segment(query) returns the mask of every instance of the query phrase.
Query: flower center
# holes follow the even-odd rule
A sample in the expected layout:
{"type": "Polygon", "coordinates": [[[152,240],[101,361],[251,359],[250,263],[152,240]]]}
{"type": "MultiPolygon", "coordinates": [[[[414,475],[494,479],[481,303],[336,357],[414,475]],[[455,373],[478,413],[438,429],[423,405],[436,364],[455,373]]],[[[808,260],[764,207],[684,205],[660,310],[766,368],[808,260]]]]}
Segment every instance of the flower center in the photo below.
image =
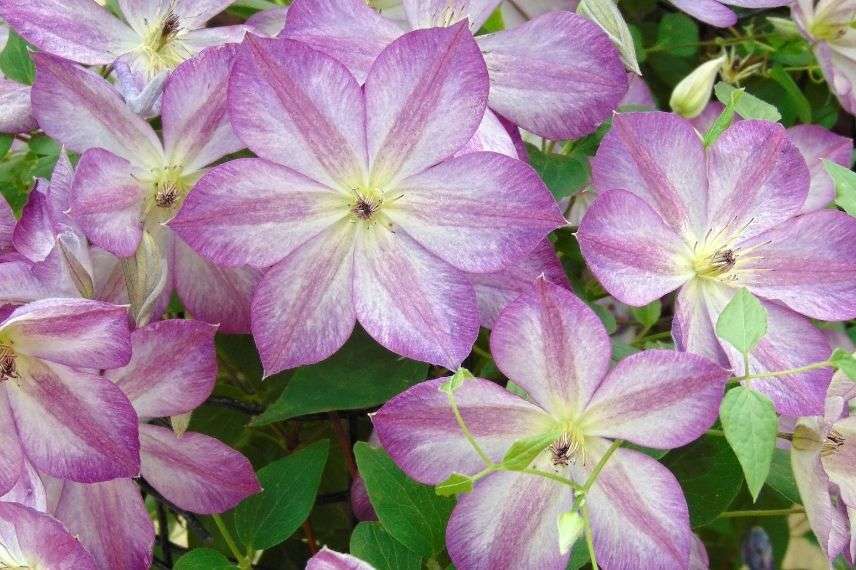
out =
{"type": "Polygon", "coordinates": [[[829,455],[838,451],[845,443],[845,439],[841,433],[834,429],[831,429],[827,435],[821,446],[821,455],[829,455]]]}
{"type": "Polygon", "coordinates": [[[737,261],[737,252],[727,246],[723,246],[716,249],[712,252],[703,252],[695,257],[693,261],[693,269],[698,276],[702,277],[715,278],[724,275],[734,267],[737,261]]]}
{"type": "Polygon", "coordinates": [[[581,459],[584,466],[586,463],[586,455],[584,443],[584,437],[580,431],[570,426],[567,426],[554,441],[550,443],[546,449],[549,453],[550,459],[554,467],[566,467],[570,464],[574,464],[581,459]]]}
{"type": "Polygon", "coordinates": [[[1,383],[9,379],[17,379],[18,376],[15,359],[15,354],[10,347],[0,344],[0,383],[1,383]]]}
{"type": "Polygon", "coordinates": [[[160,208],[167,209],[172,209],[179,205],[186,196],[187,192],[192,185],[188,179],[182,175],[182,165],[173,165],[168,167],[152,170],[153,177],[152,181],[154,205],[160,208]]]}
{"type": "Polygon", "coordinates": [[[185,60],[190,54],[183,55],[178,49],[174,40],[183,32],[179,18],[170,8],[166,13],[148,27],[141,48],[147,57],[149,65],[149,70],[153,75],[165,69],[172,69],[185,60]]]}

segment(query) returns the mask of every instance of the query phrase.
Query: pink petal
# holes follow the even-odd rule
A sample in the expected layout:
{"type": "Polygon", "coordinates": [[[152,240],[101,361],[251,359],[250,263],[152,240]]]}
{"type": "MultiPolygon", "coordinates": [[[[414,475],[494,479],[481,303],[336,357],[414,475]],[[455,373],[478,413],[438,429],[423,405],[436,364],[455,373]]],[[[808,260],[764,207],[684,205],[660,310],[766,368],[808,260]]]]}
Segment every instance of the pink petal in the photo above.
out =
{"type": "Polygon", "coordinates": [[[247,32],[247,27],[241,24],[240,25],[222,26],[195,29],[188,32],[182,36],[177,41],[178,49],[183,50],[190,56],[194,56],[200,52],[208,48],[224,46],[228,44],[238,44],[242,42],[247,32]]]}
{"type": "Polygon", "coordinates": [[[323,360],[337,351],[350,336],[356,320],[352,289],[354,238],[355,224],[343,221],[308,241],[266,272],[257,286],[252,305],[252,330],[267,375],[323,360]]]}
{"type": "Polygon", "coordinates": [[[244,456],[214,438],[188,431],[179,439],[170,429],[149,425],[140,425],[142,475],[161,495],[180,508],[201,514],[220,513],[230,509],[247,497],[261,490],[251,464],[244,456]]]}
{"type": "Polygon", "coordinates": [[[213,391],[217,373],[217,363],[213,337],[218,327],[200,321],[182,320],[168,320],[154,323],[131,333],[133,355],[130,362],[124,367],[106,371],[105,376],[118,385],[129,399],[138,415],[143,418],[176,416],[191,411],[203,403],[213,391]]]}
{"type": "Polygon", "coordinates": [[[280,36],[302,42],[342,62],[360,82],[364,82],[371,66],[382,50],[405,32],[386,18],[382,17],[362,0],[296,0],[291,4],[286,20],[286,24],[280,36]]]}
{"type": "Polygon", "coordinates": [[[832,428],[845,438],[844,444],[830,453],[821,454],[821,462],[832,483],[838,487],[843,502],[851,508],[856,507],[856,480],[852,467],[856,459],[856,417],[846,417],[836,422],[832,428]]]}
{"type": "Polygon", "coordinates": [[[208,21],[230,6],[233,2],[230,0],[173,0],[172,5],[176,14],[187,28],[201,28],[205,26],[208,21]]]}
{"type": "Polygon", "coordinates": [[[709,149],[707,162],[709,183],[708,210],[709,229],[715,234],[719,232],[725,236],[740,235],[747,239],[779,224],[798,213],[806,199],[810,183],[809,171],[799,151],[789,140],[785,129],[779,124],[765,121],[745,120],[734,123],[709,149]]]}
{"type": "Polygon", "coordinates": [[[286,166],[327,186],[361,187],[364,182],[366,165],[364,107],[363,97],[357,82],[344,66],[337,61],[299,42],[285,39],[263,39],[250,35],[239,50],[230,81],[229,94],[229,112],[234,129],[247,146],[260,157],[286,166]]]}
{"type": "Polygon", "coordinates": [[[43,130],[73,151],[81,153],[88,149],[98,147],[118,155],[135,164],[151,168],[163,166],[163,153],[160,141],[151,127],[127,107],[112,85],[93,72],[48,54],[38,53],[33,55],[36,66],[36,79],[32,91],[33,113],[43,130]]]}
{"type": "Polygon", "coordinates": [[[487,71],[478,47],[462,22],[454,27],[413,31],[399,38],[380,54],[372,67],[365,84],[367,146],[371,173],[370,185],[386,188],[451,156],[461,148],[476,131],[484,113],[488,91],[487,71]]]}
{"type": "Polygon", "coordinates": [[[518,155],[517,141],[511,136],[511,132],[499,117],[487,108],[477,131],[472,137],[454,156],[475,152],[486,151],[494,152],[514,158],[519,158],[525,162],[527,158],[524,151],[523,156],[518,155]]]}
{"type": "Polygon", "coordinates": [[[64,483],[55,513],[71,532],[77,535],[94,557],[100,569],[147,570],[151,565],[155,536],[153,526],[136,484],[130,479],[116,479],[111,481],[93,484],[79,484],[68,481],[64,483]]]}
{"type": "Polygon", "coordinates": [[[689,122],[671,113],[657,112],[617,114],[613,119],[613,127],[603,140],[592,163],[592,178],[595,189],[601,193],[615,189],[631,192],[646,202],[678,235],[691,240],[701,239],[707,228],[706,191],[708,184],[705,168],[705,153],[701,139],[689,122]]]}
{"type": "Polygon", "coordinates": [[[478,483],[472,492],[461,496],[448,524],[446,534],[449,556],[456,567],[471,570],[491,570],[501,568],[536,568],[540,570],[565,570],[570,554],[560,554],[557,522],[560,514],[570,510],[573,500],[571,489],[548,479],[519,472],[497,472],[478,483]]]}
{"type": "MultiPolygon", "coordinates": [[[[454,472],[469,474],[477,473],[485,467],[483,462],[463,435],[454,415],[446,394],[439,389],[446,377],[421,383],[390,400],[371,419],[383,447],[400,468],[417,481],[433,485],[443,482],[454,472]]],[[[519,439],[538,435],[547,431],[552,423],[551,418],[541,409],[487,380],[472,379],[466,381],[455,393],[455,401],[467,426],[483,450],[496,462],[500,462],[512,444],[519,439]]]]}
{"type": "Polygon", "coordinates": [[[523,128],[540,136],[553,139],[567,139],[578,138],[590,133],[615,109],[627,90],[627,76],[617,50],[608,37],[597,25],[582,17],[568,12],[551,12],[511,30],[480,36],[478,43],[487,63],[491,82],[489,105],[495,111],[523,128]]]}
{"type": "Polygon", "coordinates": [[[14,230],[12,238],[12,244],[17,251],[32,261],[42,261],[49,255],[54,245],[54,233],[50,217],[47,198],[43,189],[47,184],[43,181],[37,181],[36,187],[30,192],[27,203],[22,212],[21,218],[14,230]]]}
{"type": "Polygon", "coordinates": [[[0,496],[7,495],[15,486],[25,468],[25,459],[19,443],[17,432],[10,410],[5,390],[0,389],[0,440],[4,441],[0,449],[0,496]]]}
{"type": "MultiPolygon", "coordinates": [[[[20,504],[43,512],[47,511],[47,498],[45,486],[35,468],[28,461],[24,461],[20,475],[15,485],[9,492],[4,495],[0,496],[0,502],[11,502],[20,504]]],[[[13,444],[16,448],[18,446],[17,439],[17,434],[15,434],[13,444]]],[[[5,445],[7,440],[3,440],[5,445]]]]}
{"type": "Polygon", "coordinates": [[[273,265],[347,215],[343,196],[335,191],[285,167],[260,159],[238,159],[226,163],[214,169],[197,183],[179,213],[169,225],[187,244],[202,256],[220,265],[233,266],[249,265],[261,269],[273,265]]]}
{"type": "Polygon", "coordinates": [[[564,219],[554,199],[535,171],[523,162],[500,154],[479,152],[467,154],[451,159],[402,181],[395,188],[402,196],[387,213],[390,219],[428,250],[456,268],[473,272],[496,271],[527,254],[553,230],[564,225],[564,219]]]}
{"type": "Polygon", "coordinates": [[[38,469],[55,477],[89,483],[121,477],[133,477],[139,473],[139,443],[136,414],[121,390],[101,377],[57,365],[47,366],[35,360],[18,358],[22,381],[7,383],[7,394],[22,446],[28,457],[38,469]]]}
{"type": "Polygon", "coordinates": [[[307,562],[306,570],[374,570],[373,566],[351,555],[339,553],[331,550],[325,546],[307,562]]]}
{"type": "Polygon", "coordinates": [[[801,213],[824,208],[832,202],[836,195],[835,185],[823,166],[823,160],[826,159],[846,167],[851,165],[854,144],[851,138],[838,135],[818,125],[798,125],[787,130],[788,137],[801,153],[809,168],[811,183],[808,196],[802,208],[801,213]]]}
{"type": "Polygon", "coordinates": [[[17,221],[17,220],[7,201],[5,199],[0,201],[0,253],[12,246],[12,238],[17,221]]]}
{"type": "Polygon", "coordinates": [[[89,65],[105,65],[111,63],[122,54],[139,46],[142,40],[136,33],[101,6],[90,0],[1,0],[0,5],[0,15],[12,28],[29,42],[46,52],[89,65]]]}
{"type": "Polygon", "coordinates": [[[43,568],[53,570],[96,570],[95,562],[76,538],[67,531],[61,523],[48,515],[16,503],[4,502],[0,504],[0,542],[4,549],[4,563],[8,560],[10,564],[23,568],[43,568]]]}
{"type": "Polygon", "coordinates": [[[846,46],[841,47],[823,42],[819,42],[814,47],[813,51],[827,81],[829,88],[836,96],[842,107],[850,114],[856,113],[856,89],[854,85],[856,81],[856,68],[853,64],[853,59],[846,46]]]}
{"type": "MultiPolygon", "coordinates": [[[[263,36],[274,37],[278,36],[282,31],[285,26],[287,14],[289,9],[288,5],[281,7],[269,8],[255,13],[247,19],[246,24],[248,30],[257,35],[263,36]]],[[[294,40],[299,38],[290,38],[294,40]]]]}
{"type": "Polygon", "coordinates": [[[713,26],[724,28],[732,26],[737,23],[737,17],[735,13],[715,0],[670,0],[671,3],[681,10],[689,14],[699,20],[713,26]]]}
{"type": "Polygon", "coordinates": [[[0,132],[16,134],[33,130],[38,126],[32,115],[30,97],[31,87],[0,78],[0,132]]]}
{"type": "Polygon", "coordinates": [[[414,29],[448,26],[462,20],[467,19],[470,30],[475,33],[479,30],[494,10],[498,7],[502,0],[403,0],[403,5],[409,22],[414,29]]]}
{"type": "Polygon", "coordinates": [[[603,325],[593,311],[566,289],[548,282],[541,276],[529,290],[523,293],[500,313],[490,339],[491,352],[499,369],[510,379],[525,390],[534,401],[555,415],[564,417],[568,414],[579,414],[585,407],[608,371],[611,354],[611,345],[603,325]]]}
{"type": "Polygon", "coordinates": [[[721,346],[715,331],[716,320],[712,315],[718,315],[722,307],[707,300],[711,295],[714,299],[718,296],[715,292],[720,286],[717,282],[700,279],[692,279],[680,289],[676,298],[675,311],[672,326],[672,335],[678,350],[695,354],[702,356],[724,367],[729,367],[730,363],[727,356],[721,346]],[[711,289],[710,293],[704,294],[706,289],[711,289]]]}
{"type": "Polygon", "coordinates": [[[586,434],[618,439],[625,439],[639,445],[663,449],[682,447],[700,437],[717,420],[726,382],[730,373],[707,359],[691,354],[665,350],[647,350],[632,355],[620,361],[599,386],[585,412],[586,434]]]}
{"type": "Polygon", "coordinates": [[[478,333],[478,314],[474,291],[463,273],[453,268],[421,247],[402,232],[394,233],[379,225],[360,232],[354,258],[353,296],[357,318],[366,331],[381,345],[402,356],[443,366],[453,371],[470,352],[478,333]]]}
{"type": "Polygon", "coordinates": [[[644,200],[629,192],[621,190],[612,190],[600,195],[590,206],[582,220],[577,236],[581,250],[591,270],[607,291],[622,302],[636,306],[642,306],[681,286],[694,276],[691,264],[692,251],[685,241],[644,200]]]}
{"type": "Polygon", "coordinates": [[[181,165],[183,173],[193,173],[226,155],[240,150],[244,145],[233,132],[227,114],[227,100],[228,80],[233,58],[237,48],[233,46],[209,49],[182,64],[171,74],[165,85],[161,109],[165,152],[168,163],[181,165]]]}

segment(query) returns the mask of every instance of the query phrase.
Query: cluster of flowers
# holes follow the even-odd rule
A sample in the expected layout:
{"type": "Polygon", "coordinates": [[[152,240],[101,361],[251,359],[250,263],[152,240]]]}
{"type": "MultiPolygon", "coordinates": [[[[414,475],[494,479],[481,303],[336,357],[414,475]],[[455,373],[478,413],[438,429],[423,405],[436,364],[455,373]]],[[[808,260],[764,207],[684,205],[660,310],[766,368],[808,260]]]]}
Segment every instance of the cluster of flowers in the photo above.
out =
{"type": "MultiPolygon", "coordinates": [[[[134,478],[181,509],[196,513],[221,513],[260,489],[250,463],[238,453],[210,437],[185,431],[188,414],[209,397],[217,377],[214,332],[253,332],[266,375],[324,360],[342,347],[358,322],[378,343],[401,355],[455,370],[471,351],[481,325],[493,329],[490,349],[500,370],[529,394],[525,400],[486,380],[470,379],[450,389],[447,378],[422,383],[393,399],[373,417],[380,443],[406,473],[423,483],[440,484],[456,473],[479,474],[475,490],[460,497],[448,529],[448,551],[457,568],[565,568],[569,555],[555,521],[582,511],[604,568],[682,568],[704,566],[705,551],[691,531],[686,503],[678,482],[662,464],[620,442],[661,449],[680,447],[701,436],[716,420],[730,370],[777,371],[827,359],[830,342],[809,321],[856,318],[856,220],[828,206],[833,186],[819,167],[821,157],[847,163],[853,144],[821,129],[786,130],[774,122],[738,121],[708,148],[691,122],[669,113],[618,113],[592,164],[595,198],[576,235],[589,268],[614,298],[639,307],[678,289],[673,331],[678,351],[650,350],[627,357],[610,370],[611,342],[593,311],[574,296],[546,236],[567,222],[546,186],[526,161],[519,129],[554,140],[582,138],[608,119],[628,92],[628,77],[616,46],[595,23],[567,11],[550,11],[506,32],[474,36],[500,1],[404,1],[403,22],[384,17],[360,0],[295,0],[288,10],[264,11],[242,26],[204,27],[230,0],[119,0],[121,20],[91,0],[0,0],[0,16],[38,50],[33,89],[4,84],[19,103],[6,131],[39,128],[79,157],[75,169],[63,151],[50,182],[39,180],[19,221],[4,204],[0,216],[0,565],[54,568],[147,568],[155,535],[134,478]],[[715,335],[716,318],[742,286],[763,300],[771,329],[748,360],[715,335]],[[497,470],[496,465],[520,439],[538,443],[528,471],[497,470]],[[194,320],[161,320],[174,293],[194,320]]],[[[812,523],[829,557],[854,555],[845,505],[856,506],[853,476],[855,426],[831,370],[817,369],[751,385],[771,398],[780,414],[795,418],[794,465],[812,523]]],[[[673,1],[676,6],[726,26],[734,14],[717,2],[673,1]]],[[[311,563],[316,568],[364,568],[358,561],[325,550],[311,563]]],[[[727,3],[761,8],[784,2],[733,0],[727,3]]]]}

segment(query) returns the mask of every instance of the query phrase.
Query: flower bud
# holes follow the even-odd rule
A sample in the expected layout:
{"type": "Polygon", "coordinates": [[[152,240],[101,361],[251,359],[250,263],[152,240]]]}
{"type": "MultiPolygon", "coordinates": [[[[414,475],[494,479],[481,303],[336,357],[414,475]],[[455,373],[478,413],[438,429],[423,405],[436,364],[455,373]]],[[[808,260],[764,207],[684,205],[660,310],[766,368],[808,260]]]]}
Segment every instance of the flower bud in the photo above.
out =
{"type": "Polygon", "coordinates": [[[710,100],[715,80],[726,60],[724,53],[720,58],[706,62],[695,69],[674,88],[670,100],[670,105],[673,111],[686,118],[696,118],[704,109],[710,100]]]}
{"type": "Polygon", "coordinates": [[[577,511],[561,513],[558,519],[559,541],[559,546],[561,554],[567,554],[584,531],[584,519],[577,511]]]}
{"type": "Polygon", "coordinates": [[[634,42],[628,26],[614,0],[583,0],[578,4],[577,13],[592,21],[604,30],[619,50],[622,60],[628,69],[641,76],[641,71],[637,60],[634,42]]]}
{"type": "Polygon", "coordinates": [[[794,20],[790,18],[776,17],[768,16],[767,21],[772,25],[776,32],[786,37],[800,37],[801,35],[798,27],[794,20]]]}

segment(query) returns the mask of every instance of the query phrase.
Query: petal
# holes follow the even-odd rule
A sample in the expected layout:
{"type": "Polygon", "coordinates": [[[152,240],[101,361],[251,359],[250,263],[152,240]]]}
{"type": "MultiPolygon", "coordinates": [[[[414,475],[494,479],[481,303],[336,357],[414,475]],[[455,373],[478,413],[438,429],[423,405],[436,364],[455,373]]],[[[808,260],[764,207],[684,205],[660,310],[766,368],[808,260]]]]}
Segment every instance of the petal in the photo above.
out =
{"type": "Polygon", "coordinates": [[[856,89],[854,85],[856,81],[856,68],[851,54],[847,53],[847,48],[839,49],[834,45],[821,42],[816,44],[813,51],[827,81],[828,86],[838,99],[842,107],[850,114],[856,113],[856,89]]]}
{"type": "Polygon", "coordinates": [[[484,61],[465,23],[453,27],[414,31],[406,34],[394,42],[380,54],[371,69],[365,84],[367,142],[372,186],[385,188],[451,156],[461,148],[477,130],[485,110],[489,85],[484,61]]]}
{"type": "Polygon", "coordinates": [[[339,193],[292,170],[264,160],[254,159],[238,159],[226,163],[212,170],[196,184],[178,215],[168,225],[192,248],[204,257],[220,265],[233,266],[248,265],[259,268],[269,267],[281,260],[307,241],[346,216],[345,199],[339,193]]]}
{"type": "Polygon", "coordinates": [[[46,52],[89,65],[104,65],[112,63],[120,55],[137,47],[141,42],[141,38],[104,8],[89,0],[1,0],[0,5],[0,17],[29,42],[46,52]]]}
{"type": "Polygon", "coordinates": [[[306,570],[374,570],[373,566],[351,555],[339,553],[331,550],[325,546],[307,562],[306,570]]]}
{"type": "Polygon", "coordinates": [[[142,476],[166,499],[181,508],[199,514],[221,513],[232,508],[245,498],[262,490],[251,465],[244,456],[214,438],[188,431],[180,439],[169,429],[143,424],[140,428],[142,468],[142,476]]]}
{"type": "MultiPolygon", "coordinates": [[[[475,152],[486,151],[494,152],[526,161],[527,157],[525,151],[521,157],[518,153],[517,142],[512,136],[510,130],[497,115],[487,108],[478,129],[471,139],[454,156],[475,152]]],[[[512,125],[512,129],[517,129],[512,125]]]]}
{"type": "Polygon", "coordinates": [[[751,237],[775,226],[798,213],[806,199],[810,183],[809,171],[799,151],[789,140],[785,129],[779,124],[765,121],[743,120],[735,123],[719,137],[708,151],[709,194],[707,207],[710,230],[715,234],[751,237]]]}
{"type": "Polygon", "coordinates": [[[731,373],[706,359],[692,354],[663,350],[647,350],[632,355],[620,361],[606,377],[593,396],[584,416],[587,434],[618,439],[626,439],[638,445],[663,449],[682,447],[700,437],[717,420],[726,382],[731,373]]]}
{"type": "Polygon", "coordinates": [[[335,353],[351,335],[356,320],[352,292],[354,224],[345,221],[314,237],[266,272],[256,288],[251,309],[253,334],[267,375],[323,360],[335,353]]]}
{"type": "Polygon", "coordinates": [[[836,195],[835,184],[823,166],[823,160],[829,160],[846,167],[850,166],[852,158],[854,144],[852,139],[834,133],[818,125],[798,125],[787,130],[788,135],[791,141],[798,149],[807,163],[809,169],[811,180],[808,196],[802,208],[802,213],[824,208],[832,202],[836,195]]]}
{"type": "Polygon", "coordinates": [[[565,288],[552,284],[540,276],[530,288],[504,309],[497,320],[490,338],[490,347],[498,368],[514,382],[523,388],[534,401],[555,415],[577,414],[583,410],[608,370],[611,354],[609,337],[599,319],[592,310],[565,288]]]}
{"type": "Polygon", "coordinates": [[[82,299],[44,299],[18,308],[0,325],[0,329],[14,344],[16,353],[67,365],[91,369],[112,368],[126,364],[131,356],[129,336],[128,313],[126,308],[101,302],[82,299]]]}
{"type": "Polygon", "coordinates": [[[628,72],[629,87],[627,92],[619,104],[619,108],[632,106],[639,107],[646,107],[653,111],[658,107],[652,93],[646,82],[639,76],[632,72],[628,72]]]}
{"type": "Polygon", "coordinates": [[[31,87],[0,78],[0,133],[20,133],[32,130],[38,126],[32,115],[30,97],[31,87]]]}
{"type": "Polygon", "coordinates": [[[74,180],[70,201],[70,211],[90,240],[102,248],[122,257],[130,257],[138,248],[142,235],[142,225],[144,202],[146,191],[137,177],[132,163],[103,149],[94,148],[85,152],[80,160],[74,180]]]}
{"type": "Polygon", "coordinates": [[[409,22],[414,29],[448,26],[462,20],[467,19],[470,30],[475,34],[501,2],[501,0],[403,0],[403,5],[409,22]]]}
{"type": "Polygon", "coordinates": [[[791,448],[791,464],[794,478],[804,507],[812,529],[824,554],[831,560],[844,551],[849,541],[848,519],[844,507],[831,496],[831,484],[822,464],[820,454],[816,451],[802,451],[791,448]]]}
{"type": "Polygon", "coordinates": [[[833,429],[845,439],[844,443],[829,453],[821,453],[821,462],[830,479],[838,488],[844,503],[852,508],[856,503],[856,478],[854,478],[853,467],[856,461],[856,422],[856,417],[847,417],[835,422],[833,429]]]}
{"type": "Polygon", "coordinates": [[[117,479],[112,481],[93,484],[80,484],[66,481],[62,488],[62,493],[55,511],[57,516],[71,532],[78,536],[95,558],[100,569],[146,570],[151,567],[155,535],[153,526],[137,486],[131,479],[117,479]]]}
{"type": "MultiPolygon", "coordinates": [[[[645,454],[630,449],[617,449],[609,459],[587,495],[587,503],[598,563],[605,568],[644,568],[648,570],[669,570],[688,567],[693,537],[690,529],[688,508],[680,485],[670,471],[645,454]]],[[[599,440],[592,450],[591,461],[583,467],[576,467],[575,471],[582,472],[575,480],[584,480],[608,446],[606,440],[599,440]]]]}
{"type": "Polygon", "coordinates": [[[0,306],[7,304],[20,305],[52,297],[77,296],[70,293],[64,285],[56,280],[55,265],[48,268],[41,264],[37,264],[24,260],[17,260],[0,263],[0,306]],[[51,276],[45,281],[44,277],[47,275],[51,276]]]}
{"type": "Polygon", "coordinates": [[[0,201],[0,253],[11,247],[12,239],[17,220],[11,208],[5,199],[0,201]]]}
{"type": "MultiPolygon", "coordinates": [[[[383,446],[400,468],[417,481],[431,485],[440,484],[453,473],[473,474],[483,470],[484,463],[464,436],[455,418],[447,395],[439,389],[446,377],[421,383],[397,396],[370,417],[383,446]]],[[[551,418],[541,409],[490,381],[471,378],[455,391],[455,400],[464,421],[479,445],[493,461],[500,462],[512,444],[517,440],[538,435],[547,431],[552,423],[551,418]]]]}
{"type": "Polygon", "coordinates": [[[32,261],[42,261],[48,256],[54,245],[54,234],[48,209],[48,203],[44,191],[46,184],[42,181],[37,181],[37,185],[29,194],[28,201],[22,212],[21,218],[14,230],[12,238],[12,245],[20,253],[32,261]]]}
{"type": "Polygon", "coordinates": [[[526,21],[549,12],[560,10],[573,11],[577,8],[578,0],[524,0],[517,2],[503,2],[500,6],[501,12],[506,29],[511,29],[520,25],[526,21]]]}
{"type": "Polygon", "coordinates": [[[227,114],[227,101],[228,79],[234,54],[237,48],[233,46],[209,49],[180,65],[170,76],[165,86],[161,108],[165,152],[168,163],[181,165],[184,173],[193,173],[226,155],[240,150],[244,145],[233,132],[227,114]]]}
{"type": "Polygon", "coordinates": [[[740,249],[751,250],[744,262],[738,261],[739,283],[747,287],[758,296],[779,301],[795,311],[813,318],[828,320],[846,320],[856,317],[856,247],[856,219],[838,210],[822,210],[799,216],[739,245],[740,249]]]}
{"type": "Polygon", "coordinates": [[[545,478],[518,472],[498,472],[487,477],[470,493],[460,496],[447,526],[446,539],[449,556],[456,567],[471,570],[490,570],[500,568],[537,568],[541,570],[565,570],[570,554],[560,554],[557,522],[560,514],[570,510],[573,500],[570,488],[545,478]]]}
{"type": "Polygon", "coordinates": [[[343,185],[346,189],[363,186],[365,176],[365,106],[359,85],[345,67],[337,61],[299,42],[286,39],[263,39],[249,35],[240,49],[231,75],[228,100],[231,120],[235,131],[248,147],[260,157],[286,166],[327,186],[343,185]]]}
{"type": "Polygon", "coordinates": [[[259,271],[248,267],[226,268],[215,265],[201,257],[188,247],[181,239],[177,238],[175,244],[175,264],[174,271],[175,289],[185,308],[193,317],[207,322],[220,325],[219,331],[228,334],[245,334],[250,332],[250,308],[253,292],[261,275],[259,271]]]}
{"type": "Polygon", "coordinates": [[[0,449],[0,497],[10,492],[15,486],[25,468],[24,456],[19,443],[17,432],[8,403],[5,390],[0,389],[0,440],[4,441],[0,449]]]}
{"type": "Polygon", "coordinates": [[[36,65],[36,79],[32,91],[33,113],[43,130],[73,151],[81,153],[88,149],[98,147],[118,155],[135,164],[157,167],[163,165],[163,153],[160,142],[152,128],[128,108],[114,88],[104,79],[93,72],[48,54],[39,53],[32,55],[36,65]]]}
{"type": "Polygon", "coordinates": [[[615,109],[627,90],[628,82],[624,66],[615,47],[609,38],[597,25],[582,17],[568,12],[551,12],[511,30],[478,37],[478,43],[487,63],[491,82],[489,107],[526,130],[547,138],[556,139],[579,138],[592,132],[615,109]]]}
{"type": "Polygon", "coordinates": [[[196,29],[188,32],[176,40],[176,49],[184,51],[190,56],[194,56],[207,48],[224,46],[227,44],[240,44],[248,31],[246,25],[231,25],[196,29]]]}
{"type": "MultiPolygon", "coordinates": [[[[284,29],[289,6],[284,6],[265,9],[255,13],[246,20],[246,25],[249,31],[257,35],[272,37],[277,37],[284,29]]],[[[303,43],[310,43],[307,40],[303,43]]],[[[299,38],[290,38],[294,40],[299,38]]]]}
{"type": "MultiPolygon", "coordinates": [[[[48,515],[16,503],[4,502],[0,504],[0,541],[9,557],[9,563],[24,568],[49,568],[53,570],[97,570],[93,559],[76,538],[69,533],[60,522],[48,515]]],[[[7,559],[4,555],[4,565],[7,559]]]]}
{"type": "Polygon", "coordinates": [[[456,268],[473,272],[496,271],[527,254],[553,230],[564,225],[564,219],[554,199],[536,172],[524,162],[496,153],[477,152],[459,156],[406,179],[397,185],[394,192],[401,195],[386,212],[390,219],[428,250],[456,268]]]}
{"type": "MultiPolygon", "coordinates": [[[[4,495],[0,496],[0,502],[14,502],[43,512],[47,511],[47,499],[46,490],[40,477],[36,470],[28,461],[24,461],[20,475],[15,485],[9,492],[4,495]]],[[[14,434],[13,446],[18,447],[17,438],[17,434],[14,434]]],[[[8,441],[4,439],[4,444],[8,441]]]]}
{"type": "Polygon", "coordinates": [[[118,387],[101,377],[77,371],[58,365],[46,366],[33,359],[19,359],[23,381],[6,383],[9,402],[23,448],[29,458],[39,470],[55,477],[89,483],[121,477],[133,477],[139,473],[139,453],[138,420],[130,403],[118,387]]]}
{"type": "Polygon", "coordinates": [[[559,260],[549,240],[544,239],[529,255],[500,271],[491,273],[470,273],[467,278],[475,287],[479,309],[481,326],[492,329],[502,309],[514,300],[520,294],[529,289],[536,278],[543,274],[548,281],[570,289],[571,285],[559,260]]]}
{"type": "Polygon", "coordinates": [[[186,28],[201,28],[205,26],[206,22],[226,9],[233,2],[230,0],[173,0],[172,5],[173,9],[186,28]]]}
{"type": "Polygon", "coordinates": [[[577,236],[581,250],[591,270],[606,289],[621,302],[636,306],[645,305],[686,283],[694,275],[691,264],[691,249],[642,198],[622,190],[612,190],[598,196],[584,215],[577,236]]]}
{"type": "Polygon", "coordinates": [[[601,193],[616,189],[631,192],[646,202],[677,234],[689,239],[700,239],[706,230],[707,212],[705,191],[708,185],[705,169],[705,152],[701,139],[689,122],[671,113],[647,112],[643,113],[622,113],[614,117],[612,129],[604,138],[592,163],[592,179],[595,189],[601,193]]]}
{"type": "Polygon", "coordinates": [[[697,19],[713,26],[724,28],[732,26],[737,23],[737,17],[735,13],[715,0],[670,0],[671,3],[681,10],[691,15],[697,19]]]}
{"type": "Polygon", "coordinates": [[[721,346],[715,331],[715,321],[711,315],[717,315],[721,308],[715,308],[709,305],[708,297],[713,294],[713,299],[718,295],[714,292],[704,293],[707,288],[717,289],[721,286],[716,282],[703,279],[692,279],[679,290],[676,300],[675,313],[672,325],[672,335],[678,350],[695,354],[702,356],[724,367],[731,367],[727,356],[721,346]]]}
{"type": "Polygon", "coordinates": [[[478,314],[474,290],[463,274],[425,250],[402,232],[393,234],[380,224],[372,228],[360,228],[355,255],[353,293],[357,318],[366,331],[381,345],[402,356],[439,365],[454,370],[470,352],[478,334],[478,314]]]}
{"type": "Polygon", "coordinates": [[[153,323],[130,334],[133,354],[130,362],[124,367],[106,371],[105,376],[119,386],[130,401],[141,418],[157,418],[179,415],[191,411],[203,403],[213,391],[217,373],[217,362],[214,345],[214,337],[217,327],[200,321],[182,320],[169,320],[153,323]]]}
{"type": "Polygon", "coordinates": [[[290,6],[286,19],[286,24],[280,36],[299,41],[342,62],[360,82],[364,82],[371,66],[383,49],[403,34],[403,30],[386,18],[382,17],[362,0],[295,0],[290,6]]]}

